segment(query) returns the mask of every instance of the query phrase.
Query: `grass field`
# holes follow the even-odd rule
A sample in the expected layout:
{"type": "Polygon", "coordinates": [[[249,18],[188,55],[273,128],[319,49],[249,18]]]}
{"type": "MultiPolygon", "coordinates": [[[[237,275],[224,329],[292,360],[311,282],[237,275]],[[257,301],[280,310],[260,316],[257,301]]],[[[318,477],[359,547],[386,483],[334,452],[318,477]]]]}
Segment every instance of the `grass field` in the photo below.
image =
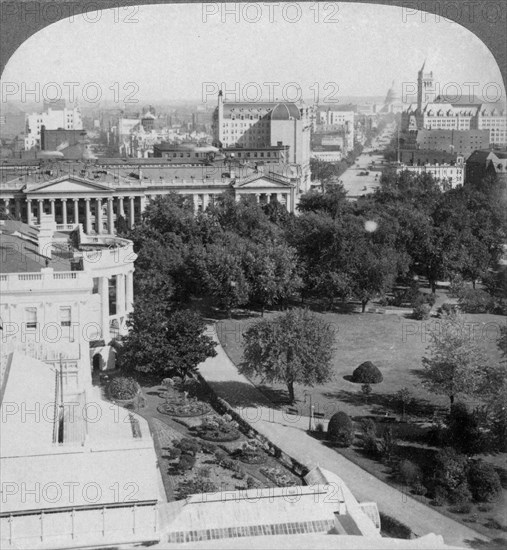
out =
{"type": "MultiPolygon", "coordinates": [[[[427,352],[431,330],[438,326],[439,319],[433,318],[428,321],[418,321],[406,318],[402,315],[365,313],[325,313],[320,315],[331,326],[335,334],[334,371],[333,381],[311,388],[296,386],[296,408],[308,413],[308,402],[304,397],[305,392],[310,392],[317,412],[323,412],[327,418],[338,410],[343,410],[351,416],[361,416],[378,412],[396,412],[396,405],[390,401],[394,393],[404,387],[408,387],[418,402],[407,411],[410,415],[427,416],[433,414],[434,408],[448,408],[448,398],[428,391],[423,384],[422,358],[427,352]],[[371,361],[377,365],[384,377],[383,382],[372,386],[373,392],[366,403],[360,385],[347,380],[355,368],[364,361],[371,361]]],[[[493,363],[499,362],[500,355],[496,342],[501,324],[505,322],[504,318],[494,315],[465,315],[471,337],[483,347],[493,363]]],[[[217,323],[217,330],[220,341],[235,364],[240,365],[243,358],[243,334],[247,327],[260,318],[256,316],[239,319],[222,320],[217,323]]],[[[251,380],[280,407],[287,404],[287,391],[283,384],[264,385],[261,378],[251,380]]],[[[280,313],[269,313],[267,318],[280,313]]]]}

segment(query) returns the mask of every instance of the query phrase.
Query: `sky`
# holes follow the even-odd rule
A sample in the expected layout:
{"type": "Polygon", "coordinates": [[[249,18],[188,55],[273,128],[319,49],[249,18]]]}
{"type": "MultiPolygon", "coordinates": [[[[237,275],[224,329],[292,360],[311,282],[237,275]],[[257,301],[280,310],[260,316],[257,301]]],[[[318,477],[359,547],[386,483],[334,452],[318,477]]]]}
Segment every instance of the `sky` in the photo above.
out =
{"type": "Polygon", "coordinates": [[[468,94],[471,88],[466,83],[478,83],[475,94],[483,101],[491,100],[504,92],[501,74],[491,53],[477,37],[458,24],[425,13],[411,14],[393,6],[332,3],[298,3],[290,8],[282,4],[231,5],[212,3],[128,7],[77,15],[49,26],[28,39],[12,56],[2,77],[2,100],[28,101],[59,98],[71,99],[70,89],[79,103],[136,101],[191,100],[215,103],[219,86],[228,91],[227,100],[304,99],[331,103],[341,96],[384,96],[395,79],[400,95],[415,85],[418,70],[426,59],[426,69],[432,70],[439,89],[454,94],[468,94]],[[38,90],[38,96],[27,94],[27,90],[38,90]],[[236,14],[225,12],[236,7],[236,14]]]}

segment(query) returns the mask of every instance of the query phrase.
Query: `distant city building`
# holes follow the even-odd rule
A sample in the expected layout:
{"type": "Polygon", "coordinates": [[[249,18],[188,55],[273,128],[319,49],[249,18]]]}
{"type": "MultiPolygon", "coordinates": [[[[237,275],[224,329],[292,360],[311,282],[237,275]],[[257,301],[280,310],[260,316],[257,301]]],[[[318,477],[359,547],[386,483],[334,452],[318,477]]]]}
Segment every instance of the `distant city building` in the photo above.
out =
{"type": "Polygon", "coordinates": [[[277,146],[289,146],[289,155],[288,162],[299,166],[301,171],[301,182],[303,191],[308,188],[310,181],[310,170],[309,163],[310,155],[311,109],[307,107],[301,107],[291,102],[251,102],[227,103],[223,101],[223,95],[220,90],[218,97],[218,105],[214,112],[213,121],[214,144],[221,149],[231,147],[263,148],[277,146]]]}
{"type": "Polygon", "coordinates": [[[395,114],[403,112],[403,107],[400,96],[400,87],[398,83],[393,80],[391,87],[388,91],[385,99],[384,104],[380,110],[380,114],[386,114],[391,113],[395,114]]]}
{"type": "Polygon", "coordinates": [[[507,185],[507,150],[499,151],[479,150],[474,152],[467,158],[466,171],[466,183],[471,185],[480,186],[482,181],[487,175],[495,175],[499,180],[507,185]]]}
{"type": "Polygon", "coordinates": [[[34,113],[26,115],[26,123],[25,150],[29,150],[33,148],[39,148],[41,144],[41,133],[43,125],[48,130],[55,130],[59,129],[68,130],[83,130],[83,124],[80,110],[76,107],[69,109],[65,108],[60,110],[54,110],[51,108],[41,113],[34,113]]]}
{"type": "Polygon", "coordinates": [[[451,154],[447,154],[440,151],[405,151],[406,157],[401,159],[401,163],[397,167],[396,172],[408,171],[417,174],[427,173],[432,175],[440,184],[443,189],[450,189],[464,184],[465,178],[465,170],[464,157],[451,154]]]}
{"type": "Polygon", "coordinates": [[[356,108],[352,105],[337,106],[319,107],[317,110],[316,125],[314,128],[314,132],[325,131],[329,131],[333,129],[340,132],[343,137],[343,143],[342,148],[344,155],[353,148],[355,139],[355,124],[356,108]]]}
{"type": "Polygon", "coordinates": [[[451,102],[436,96],[436,90],[433,79],[433,73],[424,73],[424,64],[418,75],[417,103],[410,105],[402,115],[402,132],[415,132],[421,130],[456,130],[460,131],[475,130],[489,130],[489,146],[502,147],[507,146],[507,113],[505,108],[495,104],[451,102]]]}
{"type": "Polygon", "coordinates": [[[451,153],[456,153],[466,158],[474,151],[478,149],[488,149],[490,141],[490,132],[487,130],[418,130],[415,141],[417,149],[445,151],[451,153]]]}

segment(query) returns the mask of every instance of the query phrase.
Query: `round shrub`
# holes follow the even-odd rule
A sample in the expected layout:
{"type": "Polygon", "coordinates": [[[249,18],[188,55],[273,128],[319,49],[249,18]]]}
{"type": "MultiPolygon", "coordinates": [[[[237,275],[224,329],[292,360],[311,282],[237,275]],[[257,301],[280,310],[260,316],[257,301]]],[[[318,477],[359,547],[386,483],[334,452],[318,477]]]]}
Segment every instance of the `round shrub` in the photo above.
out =
{"type": "Polygon", "coordinates": [[[339,411],[331,417],[328,425],[327,438],[331,441],[345,446],[349,446],[352,444],[354,437],[354,430],[352,421],[346,413],[339,411]]]}
{"type": "Polygon", "coordinates": [[[448,302],[444,302],[438,309],[437,312],[440,316],[453,314],[457,312],[459,308],[458,308],[457,304],[453,304],[448,302]]]}
{"type": "Polygon", "coordinates": [[[196,440],[189,438],[182,438],[182,439],[173,443],[174,447],[179,448],[183,455],[190,455],[194,456],[201,450],[201,446],[196,440]]]}
{"type": "Polygon", "coordinates": [[[422,304],[415,306],[414,306],[413,310],[412,317],[417,320],[427,320],[430,318],[431,314],[431,306],[427,303],[422,303],[422,304]]]}
{"type": "Polygon", "coordinates": [[[182,472],[186,472],[191,470],[194,466],[196,461],[195,457],[187,454],[182,454],[178,463],[178,470],[182,472]]]}
{"type": "Polygon", "coordinates": [[[411,486],[421,481],[422,477],[421,470],[418,465],[413,462],[409,460],[402,460],[398,466],[398,476],[401,481],[405,484],[411,486]]]}
{"type": "Polygon", "coordinates": [[[352,378],[352,382],[356,383],[365,384],[375,384],[383,382],[383,377],[379,369],[372,362],[368,361],[358,366],[353,372],[352,378]]]}
{"type": "Polygon", "coordinates": [[[127,400],[132,399],[138,394],[140,387],[138,383],[134,379],[130,377],[118,377],[113,379],[110,383],[108,387],[109,395],[114,399],[123,400],[127,400]]]}
{"type": "Polygon", "coordinates": [[[492,502],[496,500],[500,494],[502,488],[500,478],[492,465],[481,460],[472,462],[468,472],[468,482],[474,500],[478,502],[492,502]]]}
{"type": "Polygon", "coordinates": [[[467,289],[462,292],[459,298],[459,304],[461,309],[466,313],[489,313],[494,307],[494,301],[488,292],[480,289],[467,289]]]}

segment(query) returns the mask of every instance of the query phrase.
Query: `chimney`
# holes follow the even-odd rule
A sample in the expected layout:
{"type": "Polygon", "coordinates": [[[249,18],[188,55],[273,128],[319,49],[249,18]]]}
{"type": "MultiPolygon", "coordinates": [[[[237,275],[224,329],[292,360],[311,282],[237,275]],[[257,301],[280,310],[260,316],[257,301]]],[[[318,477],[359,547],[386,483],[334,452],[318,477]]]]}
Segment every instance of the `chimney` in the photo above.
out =
{"type": "Polygon", "coordinates": [[[38,234],[38,252],[43,256],[50,259],[52,256],[52,249],[53,235],[56,231],[56,223],[51,214],[41,214],[41,219],[40,226],[38,234]]]}

